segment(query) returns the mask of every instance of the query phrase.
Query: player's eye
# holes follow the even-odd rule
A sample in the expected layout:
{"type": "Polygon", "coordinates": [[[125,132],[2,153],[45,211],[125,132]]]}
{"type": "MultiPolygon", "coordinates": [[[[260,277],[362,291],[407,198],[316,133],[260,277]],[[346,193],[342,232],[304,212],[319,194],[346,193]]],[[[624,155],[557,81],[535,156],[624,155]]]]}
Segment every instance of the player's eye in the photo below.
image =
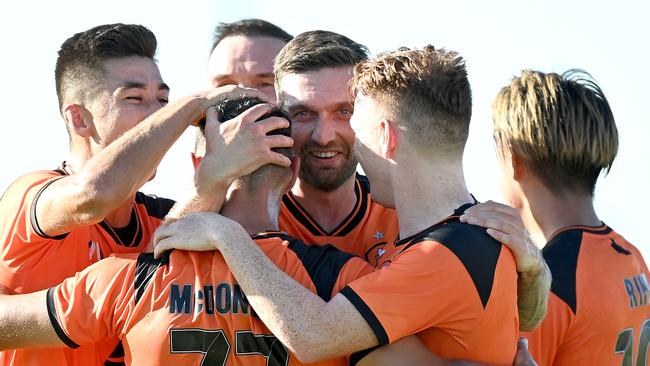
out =
{"type": "Polygon", "coordinates": [[[292,122],[307,122],[313,119],[314,115],[314,113],[306,110],[303,110],[295,112],[291,115],[291,118],[292,122]]]}

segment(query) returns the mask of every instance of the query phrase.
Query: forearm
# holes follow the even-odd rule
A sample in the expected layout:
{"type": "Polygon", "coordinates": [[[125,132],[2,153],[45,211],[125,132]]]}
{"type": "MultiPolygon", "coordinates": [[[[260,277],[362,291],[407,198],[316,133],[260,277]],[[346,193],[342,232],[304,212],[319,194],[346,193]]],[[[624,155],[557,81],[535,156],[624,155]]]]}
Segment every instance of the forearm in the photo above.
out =
{"type": "Polygon", "coordinates": [[[326,302],[302,286],[275,266],[249,237],[241,235],[229,239],[220,249],[230,268],[255,311],[278,339],[303,362],[313,362],[347,354],[376,345],[377,341],[374,335],[360,315],[352,308],[353,314],[346,312],[333,312],[326,302]],[[360,321],[368,329],[366,334],[370,333],[370,339],[353,335],[354,323],[360,321]]]}
{"type": "Polygon", "coordinates": [[[189,97],[182,99],[159,110],[150,116],[99,152],[82,167],[78,173],[78,177],[83,181],[87,192],[94,195],[93,199],[97,200],[105,211],[110,212],[121,204],[151,178],[166,152],[192,122],[201,116],[201,99],[189,97]]]}
{"type": "Polygon", "coordinates": [[[59,339],[51,325],[46,308],[45,290],[40,292],[24,295],[0,295],[0,350],[14,349],[18,348],[42,346],[64,346],[63,342],[59,339]]]}
{"type": "Polygon", "coordinates": [[[542,260],[542,267],[538,273],[526,273],[528,272],[519,273],[518,280],[518,306],[520,325],[520,331],[531,331],[536,328],[543,319],[546,313],[549,292],[551,284],[551,276],[550,271],[546,263],[542,260]]]}
{"type": "Polygon", "coordinates": [[[210,189],[204,189],[196,186],[188,193],[186,197],[178,201],[170,211],[167,216],[167,218],[178,219],[183,217],[192,212],[219,212],[223,205],[228,188],[232,180],[224,178],[220,184],[216,184],[210,189]]]}

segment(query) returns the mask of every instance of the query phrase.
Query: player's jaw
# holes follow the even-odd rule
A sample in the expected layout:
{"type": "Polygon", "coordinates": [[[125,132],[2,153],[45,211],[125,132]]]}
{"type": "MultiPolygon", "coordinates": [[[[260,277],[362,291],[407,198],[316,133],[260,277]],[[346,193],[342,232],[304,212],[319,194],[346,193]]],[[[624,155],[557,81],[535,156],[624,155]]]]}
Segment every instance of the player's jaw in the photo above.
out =
{"type": "Polygon", "coordinates": [[[332,191],[338,188],[351,177],[353,176],[356,170],[357,162],[352,152],[351,147],[342,142],[331,142],[324,146],[320,145],[311,139],[300,150],[300,154],[301,164],[299,178],[316,188],[326,191],[332,191]]]}

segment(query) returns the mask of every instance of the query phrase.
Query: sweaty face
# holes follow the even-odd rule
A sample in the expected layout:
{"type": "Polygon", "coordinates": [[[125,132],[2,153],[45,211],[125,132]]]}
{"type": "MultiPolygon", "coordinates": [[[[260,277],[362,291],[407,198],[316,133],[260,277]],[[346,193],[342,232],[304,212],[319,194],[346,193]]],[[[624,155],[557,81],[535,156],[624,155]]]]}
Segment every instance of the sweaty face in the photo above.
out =
{"type": "Polygon", "coordinates": [[[273,69],[273,60],[286,43],[276,38],[268,37],[248,37],[239,35],[224,38],[216,47],[211,54],[208,65],[208,75],[211,85],[215,87],[226,85],[237,85],[243,87],[249,87],[258,89],[275,101],[275,95],[273,69]]]}
{"type": "Polygon", "coordinates": [[[111,59],[104,63],[104,74],[97,86],[93,91],[87,107],[92,117],[96,132],[96,141],[100,147],[106,146],[142,121],[148,116],[168,103],[169,88],[163,81],[157,66],[153,60],[147,58],[133,57],[111,59]]]}
{"type": "Polygon", "coordinates": [[[292,120],[294,147],[300,155],[301,162],[299,176],[301,180],[318,189],[325,191],[334,191],[355,174],[357,163],[353,153],[354,135],[349,123],[353,110],[346,86],[352,75],[352,67],[336,67],[298,74],[284,75],[280,81],[280,102],[292,120]]]}

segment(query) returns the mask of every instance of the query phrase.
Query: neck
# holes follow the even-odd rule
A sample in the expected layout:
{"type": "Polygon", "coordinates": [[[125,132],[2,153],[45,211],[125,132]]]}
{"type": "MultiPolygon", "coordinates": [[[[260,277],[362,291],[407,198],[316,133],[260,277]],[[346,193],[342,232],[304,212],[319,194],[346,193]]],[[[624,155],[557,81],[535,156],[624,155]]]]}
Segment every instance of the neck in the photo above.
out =
{"type": "Polygon", "coordinates": [[[328,192],[324,191],[312,186],[303,180],[298,179],[292,190],[292,194],[296,200],[323,229],[330,231],[337,227],[350,213],[354,209],[357,199],[354,192],[355,176],[353,173],[338,189],[328,192]]]}
{"type": "Polygon", "coordinates": [[[278,192],[274,192],[270,190],[257,190],[257,192],[249,192],[244,189],[237,188],[229,192],[227,200],[220,212],[223,216],[227,217],[236,221],[251,235],[269,230],[278,230],[278,219],[282,194],[278,192]]]}
{"type": "Polygon", "coordinates": [[[400,236],[404,238],[418,233],[452,214],[455,209],[464,204],[475,202],[467,189],[461,162],[453,163],[446,161],[426,161],[419,157],[412,156],[410,157],[404,156],[406,164],[401,162],[395,165],[392,177],[395,205],[398,217],[400,236]]]}
{"type": "Polygon", "coordinates": [[[596,214],[593,204],[593,199],[592,195],[571,193],[559,195],[552,192],[538,183],[531,187],[522,187],[524,198],[519,209],[526,228],[537,245],[542,248],[551,238],[554,233],[563,228],[571,226],[598,226],[602,224],[596,214]]]}

